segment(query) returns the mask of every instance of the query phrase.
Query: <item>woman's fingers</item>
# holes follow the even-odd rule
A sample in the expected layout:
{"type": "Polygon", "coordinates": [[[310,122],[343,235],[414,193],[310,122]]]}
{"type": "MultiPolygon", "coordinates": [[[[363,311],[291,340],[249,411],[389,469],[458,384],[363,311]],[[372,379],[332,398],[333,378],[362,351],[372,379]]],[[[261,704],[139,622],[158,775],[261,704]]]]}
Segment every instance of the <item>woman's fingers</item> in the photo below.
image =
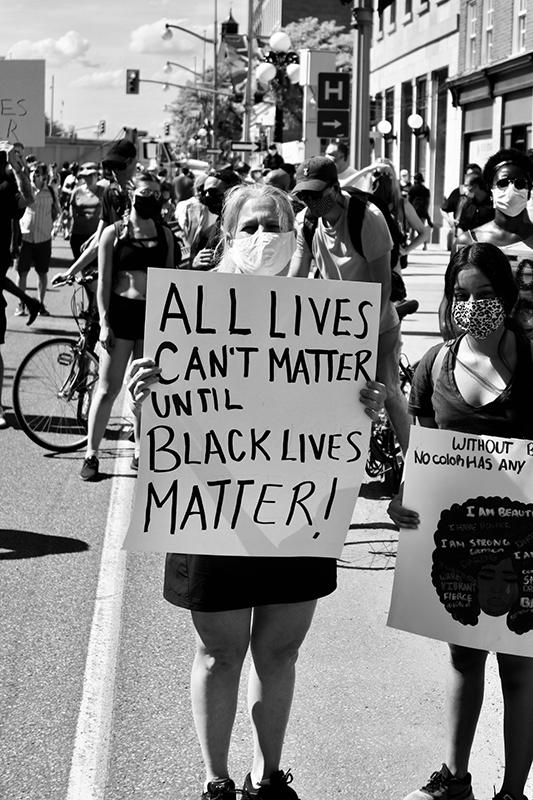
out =
{"type": "Polygon", "coordinates": [[[388,507],[387,512],[393,522],[401,528],[407,528],[414,529],[418,528],[420,521],[418,513],[403,506],[398,497],[394,497],[391,501],[388,507]]]}

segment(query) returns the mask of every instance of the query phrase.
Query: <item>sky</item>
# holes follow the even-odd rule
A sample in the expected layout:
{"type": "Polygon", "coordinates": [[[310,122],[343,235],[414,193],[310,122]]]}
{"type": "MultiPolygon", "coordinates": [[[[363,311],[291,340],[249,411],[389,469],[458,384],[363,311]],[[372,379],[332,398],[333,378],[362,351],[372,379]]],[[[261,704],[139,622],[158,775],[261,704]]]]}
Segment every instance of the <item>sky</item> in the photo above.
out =
{"type": "MultiPolygon", "coordinates": [[[[163,86],[141,82],[139,95],[125,95],[126,69],[139,69],[141,79],[186,83],[193,75],[175,66],[170,74],[163,72],[166,60],[178,62],[186,67],[201,70],[204,43],[189,34],[177,30],[169,42],[161,38],[166,22],[176,24],[213,39],[215,6],[217,1],[218,25],[229,17],[230,8],[241,32],[246,33],[248,0],[115,0],[20,0],[4,5],[0,30],[0,56],[11,59],[46,59],[45,112],[50,117],[52,102],[51,84],[53,75],[53,118],[66,128],[75,127],[79,137],[93,138],[98,120],[106,121],[105,139],[115,139],[124,126],[145,130],[152,135],[161,135],[164,123],[171,117],[163,108],[175,98],[176,89],[163,90],[163,86]]],[[[213,45],[206,45],[206,63],[208,67],[213,64],[213,45]]]]}

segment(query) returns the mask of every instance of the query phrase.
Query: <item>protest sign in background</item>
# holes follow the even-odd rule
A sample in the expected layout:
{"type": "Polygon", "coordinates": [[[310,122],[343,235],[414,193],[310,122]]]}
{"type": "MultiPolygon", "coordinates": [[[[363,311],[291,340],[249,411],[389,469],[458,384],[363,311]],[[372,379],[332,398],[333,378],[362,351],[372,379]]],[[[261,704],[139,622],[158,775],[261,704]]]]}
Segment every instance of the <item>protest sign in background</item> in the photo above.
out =
{"type": "Polygon", "coordinates": [[[44,92],[45,72],[45,60],[0,60],[0,140],[8,141],[12,143],[21,142],[27,147],[36,147],[43,146],[45,142],[44,92]]]}
{"type": "Polygon", "coordinates": [[[339,556],[347,532],[365,466],[371,422],[358,399],[360,389],[374,374],[380,299],[378,285],[343,282],[152,270],[149,274],[145,354],[155,356],[162,369],[162,381],[143,405],[140,467],[132,520],[124,547],[131,550],[266,556],[339,556]]]}
{"type": "Polygon", "coordinates": [[[533,657],[533,442],[465,434],[413,426],[405,469],[404,506],[420,512],[420,529],[401,531],[388,625],[459,645],[533,657]]]}

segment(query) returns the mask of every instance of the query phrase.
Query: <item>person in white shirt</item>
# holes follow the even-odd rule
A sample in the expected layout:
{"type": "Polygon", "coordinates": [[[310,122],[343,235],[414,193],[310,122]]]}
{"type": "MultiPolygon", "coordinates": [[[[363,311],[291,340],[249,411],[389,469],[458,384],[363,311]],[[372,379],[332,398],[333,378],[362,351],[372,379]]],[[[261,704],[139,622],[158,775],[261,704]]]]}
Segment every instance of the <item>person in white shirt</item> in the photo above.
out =
{"type": "Polygon", "coordinates": [[[332,142],[326,147],[325,156],[334,162],[337,170],[338,181],[341,188],[352,186],[366,191],[368,186],[360,184],[358,180],[359,176],[359,172],[349,165],[348,160],[348,146],[341,142],[332,142]]]}

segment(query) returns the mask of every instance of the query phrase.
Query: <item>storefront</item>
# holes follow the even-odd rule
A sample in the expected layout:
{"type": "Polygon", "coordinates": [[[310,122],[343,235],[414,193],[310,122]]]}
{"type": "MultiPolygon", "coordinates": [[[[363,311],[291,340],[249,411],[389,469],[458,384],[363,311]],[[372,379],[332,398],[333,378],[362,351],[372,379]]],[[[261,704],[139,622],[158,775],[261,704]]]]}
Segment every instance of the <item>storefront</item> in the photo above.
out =
{"type": "Polygon", "coordinates": [[[463,112],[462,147],[462,167],[473,161],[483,165],[489,156],[500,148],[512,147],[524,152],[533,147],[532,125],[533,113],[533,54],[527,54],[448,81],[448,87],[452,93],[454,105],[460,106],[463,112]]]}

